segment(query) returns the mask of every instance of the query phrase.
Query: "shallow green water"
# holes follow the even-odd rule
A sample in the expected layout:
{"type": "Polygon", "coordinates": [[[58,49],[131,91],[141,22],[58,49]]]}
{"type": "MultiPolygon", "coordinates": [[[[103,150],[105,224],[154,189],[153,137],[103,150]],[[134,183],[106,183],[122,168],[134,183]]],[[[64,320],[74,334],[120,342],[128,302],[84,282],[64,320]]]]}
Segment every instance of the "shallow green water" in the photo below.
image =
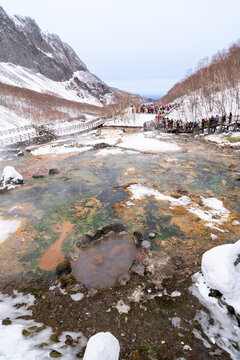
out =
{"type": "MultiPolygon", "coordinates": [[[[149,232],[155,231],[157,237],[152,243],[155,248],[159,247],[161,242],[175,238],[184,239],[186,235],[182,229],[171,220],[177,215],[173,213],[167,202],[160,203],[149,197],[137,203],[132,207],[125,206],[127,201],[131,201],[126,187],[133,183],[138,183],[175,197],[179,197],[183,194],[188,195],[191,199],[197,196],[214,197],[221,199],[228,210],[239,214],[240,208],[237,199],[239,192],[239,183],[233,177],[228,165],[235,164],[239,166],[239,159],[237,154],[224,152],[200,143],[189,137],[176,137],[171,140],[181,146],[182,151],[176,153],[158,154],[149,154],[124,151],[119,155],[97,156],[98,150],[92,150],[78,155],[50,156],[33,156],[28,153],[23,157],[13,158],[13,160],[0,162],[0,171],[7,165],[12,165],[22,174],[25,180],[24,184],[21,188],[10,191],[0,197],[0,212],[8,218],[19,217],[28,219],[26,233],[33,239],[25,249],[18,247],[19,254],[15,258],[13,253],[9,262],[17,262],[25,265],[21,271],[25,272],[30,270],[42,272],[39,266],[39,257],[60,237],[55,227],[68,221],[75,226],[74,231],[66,235],[62,244],[62,252],[65,254],[74,249],[79,237],[89,230],[116,221],[122,222],[128,229],[130,235],[136,230],[142,231],[147,240],[149,232]],[[47,175],[42,179],[35,179],[31,177],[35,171],[57,167],[60,174],[52,176],[47,175]],[[11,214],[7,211],[17,204],[28,204],[30,210],[17,209],[11,214]],[[86,200],[91,200],[91,204],[86,204],[86,200]]],[[[227,235],[230,240],[236,239],[236,234],[230,231],[227,235]]],[[[6,243],[2,246],[10,246],[6,243]]]]}

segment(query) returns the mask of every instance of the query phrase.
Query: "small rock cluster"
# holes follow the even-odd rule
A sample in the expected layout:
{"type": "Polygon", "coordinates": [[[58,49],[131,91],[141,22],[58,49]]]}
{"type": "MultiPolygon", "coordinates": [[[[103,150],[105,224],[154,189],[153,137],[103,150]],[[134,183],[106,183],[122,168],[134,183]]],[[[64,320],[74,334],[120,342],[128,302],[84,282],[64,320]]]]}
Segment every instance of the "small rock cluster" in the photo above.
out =
{"type": "Polygon", "coordinates": [[[109,224],[97,229],[92,229],[82,236],[80,238],[76,246],[79,248],[83,248],[88,246],[94,242],[94,241],[98,240],[103,236],[108,234],[111,232],[114,234],[118,234],[126,231],[126,229],[124,225],[120,223],[116,222],[116,223],[109,224]]]}

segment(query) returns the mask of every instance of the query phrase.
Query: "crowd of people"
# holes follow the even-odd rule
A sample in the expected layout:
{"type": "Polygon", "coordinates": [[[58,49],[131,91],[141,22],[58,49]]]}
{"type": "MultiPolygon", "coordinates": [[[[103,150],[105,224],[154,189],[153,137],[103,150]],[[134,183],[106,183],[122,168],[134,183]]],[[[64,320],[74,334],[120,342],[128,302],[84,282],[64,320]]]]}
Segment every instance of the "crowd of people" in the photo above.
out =
{"type": "Polygon", "coordinates": [[[132,106],[132,111],[138,113],[147,113],[161,115],[165,114],[171,110],[173,109],[174,105],[171,104],[167,105],[162,105],[146,104],[142,104],[136,107],[132,106]]]}
{"type": "Polygon", "coordinates": [[[154,120],[144,123],[144,130],[163,129],[167,130],[168,129],[174,129],[177,131],[187,132],[196,130],[200,130],[208,127],[215,129],[218,125],[223,124],[221,125],[231,124],[232,120],[232,112],[230,112],[228,116],[225,114],[220,117],[219,115],[213,116],[206,118],[204,118],[198,121],[192,121],[183,123],[183,121],[179,119],[177,120],[171,119],[164,117],[160,116],[160,114],[156,115],[154,120]]]}

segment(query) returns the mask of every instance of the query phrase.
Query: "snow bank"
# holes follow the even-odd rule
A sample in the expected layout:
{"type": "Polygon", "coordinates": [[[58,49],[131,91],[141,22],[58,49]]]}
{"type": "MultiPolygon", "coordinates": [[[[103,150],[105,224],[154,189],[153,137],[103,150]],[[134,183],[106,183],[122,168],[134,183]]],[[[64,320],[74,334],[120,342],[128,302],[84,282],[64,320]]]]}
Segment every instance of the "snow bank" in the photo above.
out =
{"type": "Polygon", "coordinates": [[[60,352],[63,360],[72,360],[82,349],[86,345],[86,340],[81,333],[63,332],[59,338],[59,343],[52,342],[50,338],[52,331],[50,327],[41,327],[44,325],[33,320],[27,320],[19,318],[28,315],[32,316],[32,311],[28,308],[33,305],[35,300],[34,296],[30,295],[23,295],[15,291],[13,298],[0,293],[0,359],[9,360],[37,360],[50,359],[50,353],[54,350],[60,352]],[[74,340],[78,338],[78,342],[75,347],[67,346],[65,345],[66,335],[70,335],[74,340]],[[8,318],[10,321],[10,325],[3,325],[1,321],[8,318]],[[29,334],[27,337],[22,334],[23,330],[26,330],[29,334]],[[46,344],[43,346],[39,345],[46,344]],[[16,305],[21,304],[21,306],[16,305]]]}
{"type": "Polygon", "coordinates": [[[235,317],[230,315],[226,307],[219,304],[219,300],[217,298],[208,296],[209,292],[209,289],[206,284],[204,277],[200,273],[196,273],[198,274],[193,275],[192,279],[194,283],[190,288],[191,293],[198,298],[201,303],[207,308],[208,312],[202,310],[198,311],[193,321],[197,321],[201,325],[203,332],[208,338],[212,344],[216,344],[230,354],[231,358],[234,360],[240,360],[240,352],[235,348],[240,346],[240,329],[237,321],[235,317]]]}
{"type": "Polygon", "coordinates": [[[165,152],[176,152],[181,150],[181,149],[178,145],[164,141],[159,141],[159,140],[146,137],[144,133],[138,133],[140,134],[128,135],[127,135],[123,138],[121,143],[117,144],[118,147],[123,148],[146,152],[158,153],[165,152]]]}
{"type": "Polygon", "coordinates": [[[204,253],[202,260],[202,270],[203,274],[206,284],[209,288],[216,289],[222,293],[224,298],[227,303],[234,307],[235,311],[240,314],[240,305],[239,301],[240,297],[240,263],[235,265],[236,260],[240,258],[240,240],[233,244],[227,244],[216,247],[204,253]]]}
{"type": "Polygon", "coordinates": [[[118,360],[119,358],[120,346],[118,341],[111,333],[107,332],[100,332],[91,337],[88,342],[87,345],[83,360],[118,360]]]}
{"type": "Polygon", "coordinates": [[[236,313],[240,314],[240,265],[238,262],[240,251],[240,240],[233,244],[227,244],[216,247],[204,253],[202,260],[202,273],[196,273],[192,278],[194,285],[190,287],[190,290],[208,310],[209,314],[203,310],[198,311],[194,320],[198,321],[202,327],[203,332],[207,335],[212,344],[216,344],[223,349],[228,352],[233,360],[240,360],[240,354],[239,350],[240,346],[240,328],[237,320],[235,316],[230,314],[227,308],[226,304],[233,306],[236,313]],[[222,295],[220,300],[215,297],[209,297],[210,289],[218,290],[222,295]],[[211,317],[215,321],[210,321],[211,317]]]}

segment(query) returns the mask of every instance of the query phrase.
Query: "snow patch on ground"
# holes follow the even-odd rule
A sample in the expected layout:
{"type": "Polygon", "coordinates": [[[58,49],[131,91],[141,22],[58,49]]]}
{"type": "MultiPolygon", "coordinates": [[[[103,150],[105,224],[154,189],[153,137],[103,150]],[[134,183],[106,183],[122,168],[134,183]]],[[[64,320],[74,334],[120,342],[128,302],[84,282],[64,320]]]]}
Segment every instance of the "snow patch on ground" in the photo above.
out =
{"type": "Polygon", "coordinates": [[[42,155],[55,155],[73,153],[81,153],[89,150],[93,148],[91,146],[81,147],[75,147],[63,145],[63,146],[44,145],[44,146],[39,147],[35,150],[33,150],[32,149],[31,154],[35,156],[42,155]]]}
{"type": "Polygon", "coordinates": [[[120,149],[115,149],[117,148],[113,149],[115,148],[111,149],[109,149],[105,148],[107,149],[102,149],[97,152],[96,155],[97,156],[101,156],[116,155],[122,154],[124,152],[120,149]]]}
{"type": "Polygon", "coordinates": [[[223,147],[226,146],[228,146],[233,148],[237,147],[236,148],[240,146],[240,141],[232,142],[229,141],[229,137],[235,139],[239,138],[240,140],[240,132],[236,132],[234,133],[227,133],[221,134],[215,135],[217,134],[212,135],[208,135],[204,137],[204,141],[205,140],[216,143],[217,144],[223,147]]]}
{"type": "Polygon", "coordinates": [[[143,133],[138,133],[140,134],[128,135],[124,136],[121,143],[117,144],[120,148],[130,149],[139,151],[156,153],[167,152],[177,152],[181,150],[181,149],[178,145],[164,141],[160,141],[156,139],[150,138],[149,138],[143,133]]]}
{"type": "Polygon", "coordinates": [[[4,242],[8,237],[11,234],[15,233],[18,229],[21,223],[20,221],[16,220],[6,220],[0,217],[0,243],[4,242]]]}
{"type": "Polygon", "coordinates": [[[15,359],[16,360],[41,360],[50,359],[50,353],[54,350],[60,352],[63,360],[72,360],[82,349],[86,344],[86,340],[81,333],[63,332],[59,338],[59,343],[51,342],[50,337],[53,331],[48,327],[44,328],[40,331],[36,331],[29,329],[30,327],[40,328],[44,325],[33,320],[27,320],[18,318],[28,315],[32,316],[32,311],[28,308],[33,305],[35,300],[34,296],[21,294],[15,291],[13,298],[0,293],[0,359],[9,360],[15,359]],[[79,339],[77,344],[75,347],[65,346],[66,335],[70,335],[74,340],[79,339]],[[12,324],[6,325],[2,325],[2,320],[7,319],[8,317],[12,324]],[[27,330],[30,334],[26,337],[22,333],[23,330],[27,330]],[[19,308],[17,305],[20,304],[25,304],[19,308]],[[43,343],[47,344],[45,346],[39,347],[43,343]]]}

